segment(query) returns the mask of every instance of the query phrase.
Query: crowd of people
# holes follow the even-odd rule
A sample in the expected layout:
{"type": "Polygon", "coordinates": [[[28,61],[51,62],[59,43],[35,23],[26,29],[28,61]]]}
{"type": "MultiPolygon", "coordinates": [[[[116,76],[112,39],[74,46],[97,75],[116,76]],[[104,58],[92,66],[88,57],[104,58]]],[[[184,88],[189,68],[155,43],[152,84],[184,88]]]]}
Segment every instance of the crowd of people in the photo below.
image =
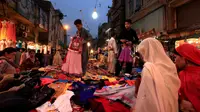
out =
{"type": "Polygon", "coordinates": [[[110,73],[115,74],[115,76],[119,76],[122,71],[129,74],[133,75],[134,73],[131,69],[137,67],[142,68],[142,72],[140,76],[136,79],[136,83],[135,96],[137,96],[136,105],[132,111],[139,112],[177,112],[178,110],[184,112],[200,112],[200,109],[198,105],[200,102],[199,95],[199,89],[200,85],[199,81],[200,75],[200,50],[192,45],[186,43],[182,45],[175,49],[174,55],[175,59],[175,64],[169,57],[164,49],[163,45],[157,40],[153,38],[148,38],[144,40],[138,45],[137,52],[133,53],[134,51],[133,47],[139,43],[137,36],[134,30],[130,28],[131,20],[126,20],[125,24],[125,28],[117,39],[115,33],[112,33],[111,37],[108,43],[108,69],[110,73]]]}
{"type": "MultiPolygon", "coordinates": [[[[120,34],[119,39],[113,31],[111,37],[108,43],[108,72],[114,76],[120,76],[123,71],[123,74],[135,75],[131,68],[141,68],[142,70],[141,75],[136,79],[135,88],[136,105],[133,106],[131,112],[175,112],[179,111],[186,112],[200,112],[200,95],[199,91],[200,87],[200,50],[192,45],[186,43],[178,47],[174,50],[175,62],[171,60],[165,51],[161,42],[153,38],[148,38],[144,40],[140,43],[136,33],[131,27],[131,20],[126,20],[125,24],[125,28],[120,34]],[[137,53],[134,51],[133,46],[138,45],[137,53]]],[[[63,61],[59,51],[56,51],[55,55],[52,57],[49,53],[45,54],[40,53],[40,51],[35,52],[35,50],[31,50],[17,49],[10,47],[3,50],[0,54],[0,94],[11,91],[17,91],[25,86],[23,85],[8,88],[8,85],[16,80],[21,78],[21,75],[16,74],[22,71],[30,70],[34,68],[47,66],[50,65],[59,66],[66,74],[75,76],[80,77],[84,76],[87,70],[88,56],[87,42],[88,42],[93,38],[85,28],[84,30],[82,23],[80,19],[77,19],[74,23],[78,30],[76,35],[71,40],[66,57],[63,61]]],[[[101,52],[99,48],[99,53],[101,52]]]]}

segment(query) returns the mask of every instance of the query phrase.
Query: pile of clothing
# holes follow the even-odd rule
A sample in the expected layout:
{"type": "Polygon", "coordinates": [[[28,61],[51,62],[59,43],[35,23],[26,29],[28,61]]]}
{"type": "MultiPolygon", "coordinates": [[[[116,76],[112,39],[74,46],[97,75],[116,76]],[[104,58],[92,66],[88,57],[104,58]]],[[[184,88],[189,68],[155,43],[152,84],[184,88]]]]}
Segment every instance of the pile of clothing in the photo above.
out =
{"type": "Polygon", "coordinates": [[[48,67],[37,70],[20,73],[23,77],[14,86],[23,84],[26,86],[21,89],[14,92],[10,92],[0,93],[0,97],[1,99],[0,104],[0,108],[1,112],[8,112],[14,110],[22,112],[28,112],[26,111],[37,112],[50,112],[48,111],[57,112],[55,111],[64,112],[82,112],[86,110],[91,110],[95,112],[123,112],[121,111],[129,112],[131,107],[135,105],[135,99],[134,95],[135,87],[135,80],[131,78],[127,77],[120,78],[118,77],[111,77],[107,76],[107,71],[102,68],[94,67],[89,67],[89,69],[85,76],[81,78],[72,77],[65,74],[56,67],[48,66],[48,67]]]}

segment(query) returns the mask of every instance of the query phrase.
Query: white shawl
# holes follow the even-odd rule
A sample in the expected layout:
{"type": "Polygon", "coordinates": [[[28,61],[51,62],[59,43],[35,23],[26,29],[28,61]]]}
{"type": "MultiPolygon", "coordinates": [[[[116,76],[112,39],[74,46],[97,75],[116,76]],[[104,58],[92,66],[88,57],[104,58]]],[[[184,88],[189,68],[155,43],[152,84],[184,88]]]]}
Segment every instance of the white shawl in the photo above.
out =
{"type": "Polygon", "coordinates": [[[149,39],[146,39],[139,45],[138,50],[142,57],[145,62],[144,68],[142,72],[142,78],[138,93],[138,97],[136,101],[136,105],[135,110],[137,112],[178,112],[178,92],[180,85],[180,80],[179,80],[176,68],[174,64],[166,54],[162,45],[158,40],[151,38],[147,38],[149,39]]]}

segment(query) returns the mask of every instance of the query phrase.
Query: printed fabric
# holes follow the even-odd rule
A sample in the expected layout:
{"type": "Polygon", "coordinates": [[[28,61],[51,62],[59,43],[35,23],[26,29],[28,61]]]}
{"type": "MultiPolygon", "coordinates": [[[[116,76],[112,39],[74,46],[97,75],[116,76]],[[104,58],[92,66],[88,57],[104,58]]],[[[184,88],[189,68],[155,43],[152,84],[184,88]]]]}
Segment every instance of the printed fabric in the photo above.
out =
{"type": "Polygon", "coordinates": [[[124,87],[108,88],[104,88],[101,90],[96,90],[94,94],[95,96],[99,96],[104,97],[108,99],[116,101],[117,100],[119,100],[128,105],[131,107],[131,106],[135,105],[135,100],[136,100],[134,96],[135,87],[133,86],[127,86],[129,87],[124,87]]]}

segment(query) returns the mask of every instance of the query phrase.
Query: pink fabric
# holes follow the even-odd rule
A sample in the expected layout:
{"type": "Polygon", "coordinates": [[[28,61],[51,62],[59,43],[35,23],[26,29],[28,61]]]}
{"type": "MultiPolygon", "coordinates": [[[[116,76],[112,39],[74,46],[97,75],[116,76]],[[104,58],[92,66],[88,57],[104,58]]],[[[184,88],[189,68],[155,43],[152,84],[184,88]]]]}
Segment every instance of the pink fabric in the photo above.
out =
{"type": "Polygon", "coordinates": [[[127,47],[124,48],[124,50],[123,48],[121,52],[118,60],[121,62],[132,62],[133,60],[132,56],[131,55],[131,48],[127,47]]]}
{"type": "Polygon", "coordinates": [[[66,62],[63,64],[62,69],[63,71],[68,73],[71,74],[81,75],[82,73],[82,66],[81,61],[82,63],[81,58],[81,53],[76,52],[71,50],[69,50],[66,57],[66,62]]]}
{"type": "Polygon", "coordinates": [[[57,80],[49,78],[42,78],[40,79],[41,81],[41,86],[43,86],[51,83],[57,80]]]}

